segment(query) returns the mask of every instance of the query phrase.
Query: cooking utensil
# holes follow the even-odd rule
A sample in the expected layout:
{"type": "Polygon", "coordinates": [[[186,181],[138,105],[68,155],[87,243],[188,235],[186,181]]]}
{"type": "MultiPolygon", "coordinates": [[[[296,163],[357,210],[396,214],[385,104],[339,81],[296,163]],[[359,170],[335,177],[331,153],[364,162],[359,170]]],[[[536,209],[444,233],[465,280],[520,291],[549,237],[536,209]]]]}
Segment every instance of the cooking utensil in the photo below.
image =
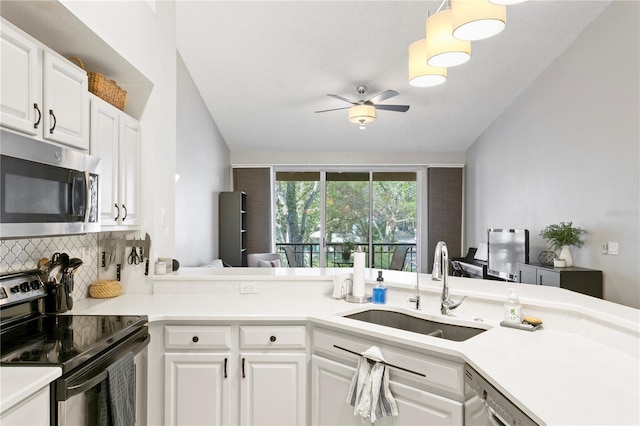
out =
{"type": "Polygon", "coordinates": [[[109,265],[115,264],[116,262],[115,256],[116,254],[116,241],[112,234],[110,232],[109,237],[109,265]]]}
{"type": "Polygon", "coordinates": [[[83,263],[82,259],[76,258],[72,258],[69,262],[69,268],[70,280],[69,282],[70,292],[73,292],[74,288],[74,277],[77,270],[83,263]]]}
{"type": "Polygon", "coordinates": [[[148,233],[146,233],[143,248],[143,252],[142,254],[143,258],[146,258],[145,269],[144,275],[148,275],[149,269],[149,261],[150,251],[151,241],[150,237],[148,233]]]}
{"type": "Polygon", "coordinates": [[[125,261],[125,251],[126,239],[122,238],[124,239],[116,238],[114,240],[114,256],[116,264],[116,277],[117,281],[121,281],[121,272],[124,266],[125,261]]]}
{"type": "Polygon", "coordinates": [[[127,259],[127,263],[131,265],[132,264],[136,265],[140,263],[143,260],[141,255],[138,254],[138,250],[136,244],[137,240],[135,239],[134,239],[132,248],[130,253],[127,259]]]}
{"type": "Polygon", "coordinates": [[[48,277],[49,270],[51,263],[48,258],[43,258],[39,260],[37,264],[42,278],[45,281],[47,281],[48,277]]]}
{"type": "Polygon", "coordinates": [[[121,269],[124,269],[127,262],[126,261],[126,250],[127,242],[126,237],[122,237],[120,249],[121,251],[121,269]]]}
{"type": "Polygon", "coordinates": [[[49,262],[48,272],[47,277],[47,282],[50,283],[56,284],[58,283],[57,279],[58,273],[59,275],[61,269],[61,265],[59,263],[55,262],[49,262]]]}

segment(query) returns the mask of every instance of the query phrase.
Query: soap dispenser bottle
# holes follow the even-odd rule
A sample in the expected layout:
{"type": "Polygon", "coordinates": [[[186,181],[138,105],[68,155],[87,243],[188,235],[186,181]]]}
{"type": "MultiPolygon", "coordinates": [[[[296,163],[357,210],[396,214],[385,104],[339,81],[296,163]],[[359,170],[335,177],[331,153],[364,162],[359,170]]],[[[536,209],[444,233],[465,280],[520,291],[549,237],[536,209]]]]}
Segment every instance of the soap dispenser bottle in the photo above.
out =
{"type": "Polygon", "coordinates": [[[506,322],[520,324],[522,321],[522,308],[520,302],[516,293],[515,289],[511,288],[508,291],[508,296],[504,304],[504,321],[506,322]]]}
{"type": "Polygon", "coordinates": [[[387,289],[384,285],[384,279],[382,275],[382,271],[378,271],[377,284],[375,288],[374,286],[373,293],[373,304],[386,304],[386,293],[387,289]]]}

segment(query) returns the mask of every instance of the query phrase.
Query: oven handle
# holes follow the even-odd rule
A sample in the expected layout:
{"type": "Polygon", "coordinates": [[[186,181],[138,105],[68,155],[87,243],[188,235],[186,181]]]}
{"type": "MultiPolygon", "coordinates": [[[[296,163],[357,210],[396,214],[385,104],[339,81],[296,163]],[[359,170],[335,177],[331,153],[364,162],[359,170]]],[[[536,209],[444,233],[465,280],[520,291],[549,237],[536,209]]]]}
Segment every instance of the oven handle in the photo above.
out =
{"type": "MultiPolygon", "coordinates": [[[[97,385],[103,381],[108,378],[108,371],[105,369],[100,373],[88,380],[79,384],[67,387],[68,396],[70,397],[78,394],[83,393],[87,390],[97,385]]],[[[130,351],[136,354],[149,344],[150,339],[150,335],[146,335],[146,337],[135,348],[130,351]]]]}

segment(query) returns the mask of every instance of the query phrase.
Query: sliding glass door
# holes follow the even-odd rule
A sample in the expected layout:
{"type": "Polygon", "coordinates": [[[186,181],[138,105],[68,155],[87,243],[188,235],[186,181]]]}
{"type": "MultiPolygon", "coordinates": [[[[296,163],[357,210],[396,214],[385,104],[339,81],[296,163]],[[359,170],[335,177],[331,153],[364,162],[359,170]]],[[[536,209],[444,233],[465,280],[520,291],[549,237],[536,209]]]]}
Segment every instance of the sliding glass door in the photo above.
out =
{"type": "Polygon", "coordinates": [[[384,172],[372,171],[342,171],[295,172],[283,171],[276,172],[276,197],[275,214],[276,244],[278,251],[284,254],[290,266],[305,266],[348,267],[353,265],[353,253],[358,246],[367,253],[367,266],[384,269],[401,269],[417,258],[417,230],[418,226],[417,171],[384,172]]]}
{"type": "Polygon", "coordinates": [[[324,241],[326,245],[325,252],[325,266],[353,266],[353,253],[358,246],[364,251],[368,252],[370,239],[371,207],[370,172],[326,172],[325,199],[325,226],[324,241]]]}

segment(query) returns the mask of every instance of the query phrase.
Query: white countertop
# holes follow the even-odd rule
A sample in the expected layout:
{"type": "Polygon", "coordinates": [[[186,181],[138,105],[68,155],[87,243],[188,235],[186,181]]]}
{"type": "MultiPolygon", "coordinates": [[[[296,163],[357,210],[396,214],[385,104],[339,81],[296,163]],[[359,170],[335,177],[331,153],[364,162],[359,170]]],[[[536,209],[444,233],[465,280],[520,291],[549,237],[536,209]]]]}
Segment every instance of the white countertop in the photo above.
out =
{"type": "Polygon", "coordinates": [[[61,369],[57,367],[9,367],[0,367],[0,413],[4,413],[29,396],[44,387],[56,379],[61,376],[61,369]]]}
{"type": "MultiPolygon", "coordinates": [[[[441,283],[431,281],[427,275],[419,275],[423,305],[419,316],[452,322],[465,323],[491,329],[464,342],[455,342],[342,318],[345,313],[380,307],[417,313],[406,300],[415,287],[415,273],[384,271],[388,292],[389,305],[353,304],[331,298],[332,276],[350,271],[338,269],[248,268],[186,269],[179,272],[154,278],[154,294],[128,294],[112,299],[86,299],[75,302],[73,314],[148,315],[150,321],[261,321],[268,320],[303,321],[382,338],[420,350],[440,352],[469,363],[535,420],[543,424],[633,424],[640,425],[640,311],[558,288],[450,277],[450,296],[456,301],[463,295],[470,296],[450,317],[443,317],[439,311],[441,283]],[[515,285],[525,314],[542,317],[544,327],[534,333],[499,327],[506,288],[515,285]],[[258,294],[239,294],[238,284],[249,280],[257,286],[258,294]]],[[[369,269],[366,275],[369,288],[377,273],[369,269]]]]}

